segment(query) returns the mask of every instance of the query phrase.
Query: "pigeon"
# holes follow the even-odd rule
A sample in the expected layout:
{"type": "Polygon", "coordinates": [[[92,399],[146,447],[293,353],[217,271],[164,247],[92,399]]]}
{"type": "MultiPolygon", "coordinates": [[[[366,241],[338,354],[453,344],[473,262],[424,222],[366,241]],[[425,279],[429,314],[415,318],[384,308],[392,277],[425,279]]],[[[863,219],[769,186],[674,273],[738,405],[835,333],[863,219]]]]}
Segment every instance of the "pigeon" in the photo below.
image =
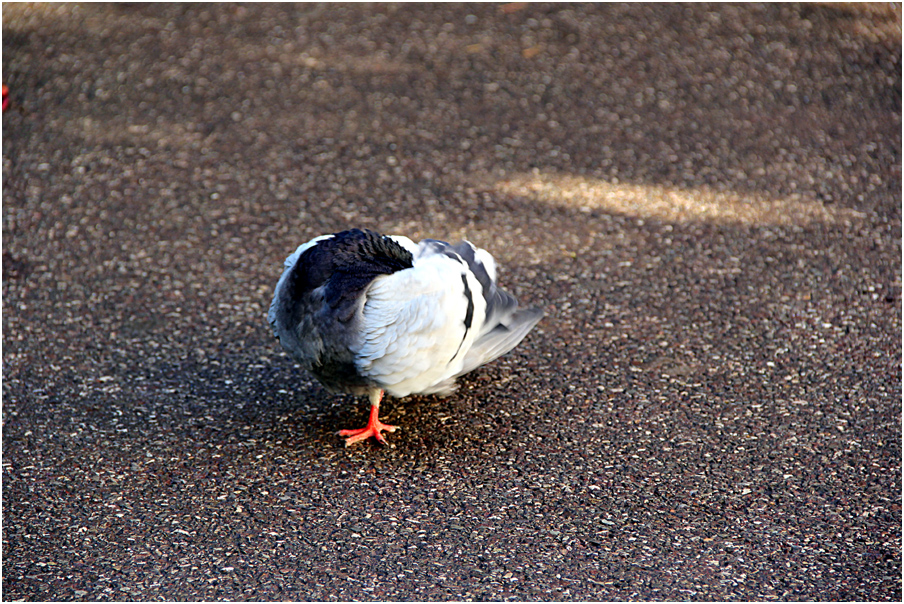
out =
{"type": "Polygon", "coordinates": [[[339,431],[349,445],[372,437],[385,446],[384,431],[393,432],[399,427],[381,423],[378,409],[385,392],[399,398],[414,394],[452,394],[457,378],[513,349],[542,318],[541,308],[520,308],[516,299],[496,286],[496,263],[489,253],[464,240],[454,245],[430,238],[416,244],[405,236],[386,236],[367,229],[353,229],[317,237],[299,246],[285,261],[267,317],[280,344],[329,391],[368,396],[371,405],[368,425],[362,429],[339,431]]]}

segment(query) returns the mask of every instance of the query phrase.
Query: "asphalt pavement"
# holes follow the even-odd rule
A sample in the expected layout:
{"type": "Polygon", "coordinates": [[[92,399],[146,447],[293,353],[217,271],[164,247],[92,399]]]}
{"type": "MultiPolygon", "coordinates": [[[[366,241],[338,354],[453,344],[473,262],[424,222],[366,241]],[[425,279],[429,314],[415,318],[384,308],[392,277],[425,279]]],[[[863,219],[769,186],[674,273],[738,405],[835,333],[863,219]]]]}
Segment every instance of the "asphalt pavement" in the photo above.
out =
{"type": "Polygon", "coordinates": [[[3,113],[3,473],[3,600],[901,600],[901,10],[899,4],[655,5],[568,4],[225,5],[3,3],[2,67],[10,104],[3,113]],[[401,426],[384,448],[370,442],[346,448],[335,431],[365,422],[367,401],[328,393],[281,351],[264,318],[284,257],[308,238],[356,226],[417,238],[469,239],[498,258],[500,285],[547,316],[513,353],[465,377],[454,396],[387,399],[381,419],[401,426]]]}

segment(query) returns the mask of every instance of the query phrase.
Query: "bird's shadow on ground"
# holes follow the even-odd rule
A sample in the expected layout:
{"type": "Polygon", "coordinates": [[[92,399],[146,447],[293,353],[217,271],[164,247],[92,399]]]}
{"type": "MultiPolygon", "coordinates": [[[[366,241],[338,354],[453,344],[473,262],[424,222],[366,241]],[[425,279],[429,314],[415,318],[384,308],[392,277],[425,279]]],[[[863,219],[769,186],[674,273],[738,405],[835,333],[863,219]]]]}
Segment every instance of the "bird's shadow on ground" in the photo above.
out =
{"type": "Polygon", "coordinates": [[[484,445],[518,428],[513,425],[512,410],[520,407],[517,383],[524,382],[518,362],[501,359],[460,378],[456,392],[449,396],[410,396],[399,399],[387,397],[381,407],[381,420],[401,428],[387,436],[388,445],[381,446],[372,439],[346,448],[343,440],[337,433],[340,429],[364,427],[370,405],[365,397],[329,392],[281,352],[253,360],[236,357],[201,363],[189,360],[155,371],[143,381],[150,386],[142,399],[158,419],[165,415],[171,419],[170,425],[161,427],[160,437],[173,433],[180,438],[224,444],[250,441],[274,443],[293,456],[309,449],[368,453],[394,457],[484,445]],[[177,388],[171,388],[167,376],[179,376],[177,388]],[[150,395],[152,390],[161,394],[150,395]]]}
{"type": "Polygon", "coordinates": [[[399,398],[385,397],[381,407],[381,419],[386,423],[397,426],[398,430],[386,434],[387,445],[380,445],[373,438],[346,448],[338,433],[340,429],[364,427],[370,405],[365,397],[329,392],[303,372],[298,371],[296,388],[291,392],[280,392],[280,388],[271,389],[276,394],[269,400],[259,400],[246,407],[246,412],[235,417],[261,435],[282,440],[287,447],[300,448],[310,444],[334,450],[344,450],[351,454],[359,451],[376,452],[389,456],[398,456],[406,452],[428,453],[432,451],[453,449],[477,442],[484,444],[499,434],[502,416],[492,411],[500,404],[498,392],[486,405],[484,400],[498,383],[503,390],[508,386],[510,369],[504,366],[490,366],[476,370],[458,380],[458,390],[449,396],[415,395],[399,398]]]}

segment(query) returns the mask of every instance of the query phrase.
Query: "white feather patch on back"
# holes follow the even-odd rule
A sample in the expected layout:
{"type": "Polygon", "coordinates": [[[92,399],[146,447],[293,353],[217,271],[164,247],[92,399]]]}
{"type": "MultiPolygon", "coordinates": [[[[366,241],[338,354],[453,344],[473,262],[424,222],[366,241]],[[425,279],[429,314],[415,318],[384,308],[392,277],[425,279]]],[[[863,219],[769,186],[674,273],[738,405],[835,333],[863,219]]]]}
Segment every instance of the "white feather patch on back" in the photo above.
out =
{"type": "Polygon", "coordinates": [[[475,259],[479,261],[485,268],[492,282],[496,283],[496,262],[490,253],[482,248],[477,248],[468,242],[475,250],[475,259]]]}
{"type": "Polygon", "coordinates": [[[443,255],[432,255],[415,261],[414,267],[376,278],[367,291],[361,319],[362,344],[356,352],[359,372],[381,384],[393,396],[399,397],[414,393],[430,393],[448,389],[446,381],[460,371],[464,357],[479,332],[485,312],[485,305],[479,284],[463,263],[443,255]],[[466,333],[465,322],[468,306],[462,275],[466,275],[471,293],[471,326],[466,333]]]}

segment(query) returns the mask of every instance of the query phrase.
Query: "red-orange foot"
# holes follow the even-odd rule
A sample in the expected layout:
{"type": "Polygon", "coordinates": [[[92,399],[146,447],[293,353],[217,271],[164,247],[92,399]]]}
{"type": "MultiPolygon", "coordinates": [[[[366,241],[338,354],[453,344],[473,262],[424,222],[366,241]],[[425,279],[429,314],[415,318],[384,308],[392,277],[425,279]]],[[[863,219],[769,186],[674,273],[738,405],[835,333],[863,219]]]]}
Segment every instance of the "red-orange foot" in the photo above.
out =
{"type": "Polygon", "coordinates": [[[385,437],[380,433],[383,431],[393,432],[399,427],[378,422],[369,422],[368,427],[361,429],[348,429],[339,431],[339,436],[347,436],[346,441],[346,447],[355,443],[373,436],[381,444],[387,444],[385,437]]]}
{"type": "Polygon", "coordinates": [[[379,402],[382,397],[383,392],[379,391],[371,396],[372,403],[368,425],[362,429],[348,429],[339,431],[338,435],[346,437],[346,447],[373,436],[380,443],[386,445],[387,443],[381,432],[386,431],[391,433],[398,429],[398,427],[380,422],[378,418],[379,412],[379,402]]]}

